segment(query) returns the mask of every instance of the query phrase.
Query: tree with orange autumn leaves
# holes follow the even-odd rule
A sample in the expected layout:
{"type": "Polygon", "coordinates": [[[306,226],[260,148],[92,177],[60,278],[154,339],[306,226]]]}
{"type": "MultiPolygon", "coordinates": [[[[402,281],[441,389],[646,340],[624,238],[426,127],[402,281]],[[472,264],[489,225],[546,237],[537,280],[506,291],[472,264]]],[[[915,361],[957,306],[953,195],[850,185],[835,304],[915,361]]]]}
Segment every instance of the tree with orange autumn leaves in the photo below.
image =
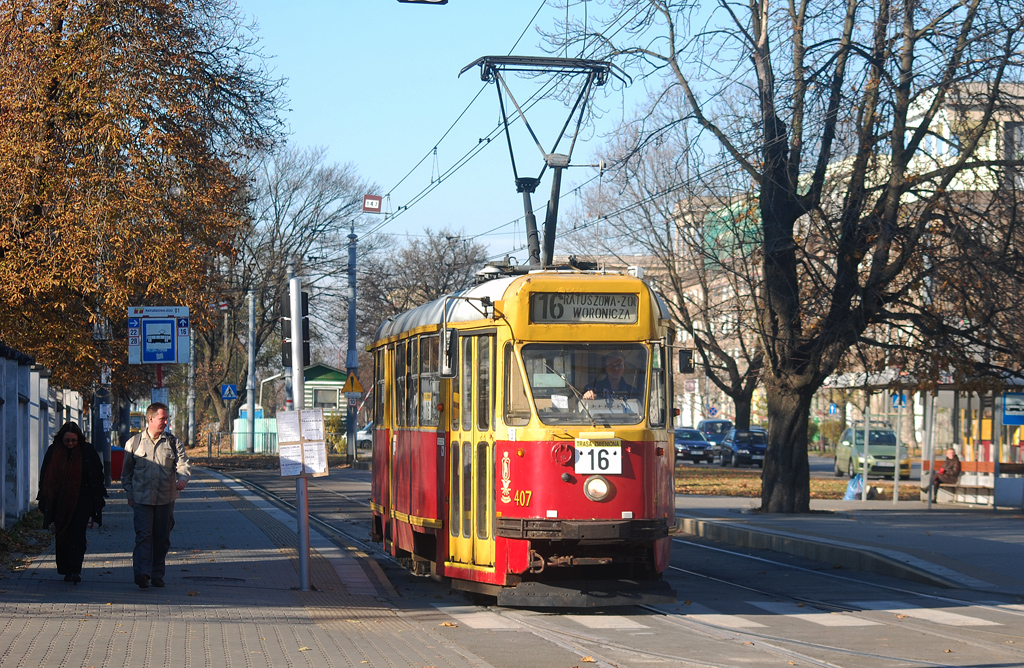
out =
{"type": "Polygon", "coordinates": [[[84,390],[106,364],[114,368],[116,382],[127,383],[141,371],[127,368],[126,308],[137,305],[183,305],[191,308],[194,325],[201,326],[216,278],[215,260],[234,254],[234,241],[246,224],[244,157],[273,144],[280,135],[281,82],[269,74],[256,38],[230,1],[219,0],[74,3],[66,0],[2,0],[0,8],[0,194],[0,341],[30,354],[53,371],[54,383],[84,390]]]}

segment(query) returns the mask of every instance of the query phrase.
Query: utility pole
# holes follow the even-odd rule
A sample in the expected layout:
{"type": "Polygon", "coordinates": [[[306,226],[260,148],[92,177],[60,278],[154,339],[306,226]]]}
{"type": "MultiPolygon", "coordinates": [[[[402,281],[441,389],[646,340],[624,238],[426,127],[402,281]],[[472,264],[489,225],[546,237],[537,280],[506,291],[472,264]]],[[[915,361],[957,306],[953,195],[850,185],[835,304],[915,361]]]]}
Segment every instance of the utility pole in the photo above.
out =
{"type": "Polygon", "coordinates": [[[188,422],[187,427],[187,441],[190,447],[196,447],[196,418],[195,405],[196,401],[195,382],[195,335],[189,336],[189,361],[187,385],[187,418],[188,422]]]}
{"type": "MultiPolygon", "coordinates": [[[[358,376],[358,355],[356,347],[356,249],[357,237],[354,232],[354,223],[349,234],[348,295],[348,346],[346,364],[348,376],[358,376]]],[[[350,465],[355,461],[356,453],[356,409],[355,402],[346,397],[347,410],[346,415],[346,460],[350,465]]]]}
{"type": "MultiPolygon", "coordinates": [[[[292,365],[285,365],[283,369],[283,374],[285,381],[285,410],[290,411],[295,410],[293,399],[292,376],[292,365]]],[[[294,268],[292,264],[287,265],[286,274],[289,287],[294,274],[294,268]]],[[[291,336],[290,330],[288,336],[291,336]]],[[[284,331],[282,335],[284,339],[284,331]]]]}
{"type": "MultiPolygon", "coordinates": [[[[304,409],[304,377],[302,327],[302,306],[301,279],[293,276],[289,281],[289,285],[292,367],[293,410],[300,411],[304,409]]],[[[296,479],[296,510],[298,541],[299,545],[300,587],[301,591],[310,591],[310,550],[308,496],[308,479],[305,469],[296,479]]]]}
{"type": "Polygon", "coordinates": [[[247,454],[255,454],[255,375],[256,371],[255,352],[255,293],[252,289],[247,292],[248,302],[248,361],[247,384],[247,454]]]}

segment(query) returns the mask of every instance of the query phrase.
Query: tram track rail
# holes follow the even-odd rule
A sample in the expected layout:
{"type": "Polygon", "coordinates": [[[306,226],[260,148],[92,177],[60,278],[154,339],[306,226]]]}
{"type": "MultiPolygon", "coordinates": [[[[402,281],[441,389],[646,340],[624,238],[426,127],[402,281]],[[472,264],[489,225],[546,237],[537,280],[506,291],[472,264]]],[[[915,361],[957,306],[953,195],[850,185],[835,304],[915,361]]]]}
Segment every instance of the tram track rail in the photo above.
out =
{"type": "MultiPolygon", "coordinates": [[[[902,617],[898,623],[892,620],[892,612],[866,610],[829,601],[794,595],[783,591],[755,587],[693,570],[670,565],[669,571],[679,572],[768,597],[791,601],[825,611],[853,613],[880,624],[898,630],[911,629],[919,633],[1013,657],[1016,661],[1015,665],[1024,665],[1024,648],[1008,647],[1005,642],[981,641],[972,636],[983,634],[1005,638],[1011,634],[989,631],[982,627],[971,627],[970,634],[955,631],[956,627],[944,627],[940,630],[929,624],[902,617]]],[[[958,607],[966,605],[962,600],[869,581],[803,567],[737,551],[674,538],[678,543],[791,569],[820,578],[841,581],[926,601],[943,603],[958,607]]],[[[688,623],[710,627],[729,633],[762,640],[780,641],[860,657],[904,662],[910,665],[941,665],[931,661],[923,662],[913,659],[868,653],[828,645],[778,637],[752,631],[729,629],[698,620],[684,620],[688,623]]],[[[994,611],[1001,614],[1024,618],[1024,612],[985,604],[972,604],[973,608],[994,611]]],[[[682,623],[683,619],[669,617],[671,623],[682,623]]],[[[642,606],[653,612],[660,612],[657,608],[642,606]]],[[[1024,636],[1015,635],[1011,637],[1024,639],[1024,636]]]]}
{"type": "MultiPolygon", "coordinates": [[[[808,665],[820,668],[853,668],[867,661],[889,666],[929,666],[947,668],[964,665],[861,650],[750,630],[720,626],[708,621],[670,613],[654,606],[636,606],[636,610],[659,618],[668,625],[722,642],[742,644],[743,649],[795,665],[808,665]],[[836,657],[832,660],[823,659],[820,655],[836,657]]],[[[670,571],[759,595],[793,602],[826,612],[854,613],[895,630],[909,630],[1000,655],[1012,660],[1008,665],[1024,665],[1024,637],[972,626],[970,632],[959,632],[953,627],[940,627],[906,618],[894,621],[891,613],[850,607],[838,603],[747,584],[688,568],[669,566],[670,571]],[[1007,644],[1007,638],[1021,638],[1022,649],[1007,644]]],[[[622,655],[635,657],[638,663],[653,661],[670,661],[677,665],[695,668],[741,668],[750,662],[704,661],[673,653],[648,649],[547,624],[521,611],[474,605],[479,610],[493,612],[544,639],[565,649],[592,657],[596,666],[624,666],[622,655]]],[[[965,601],[804,567],[695,541],[676,538],[678,544],[760,562],[814,576],[935,603],[963,606],[965,601]]],[[[352,521],[320,516],[320,512],[310,508],[310,523],[332,540],[356,547],[367,556],[401,566],[393,557],[352,531],[352,521]]],[[[291,513],[296,511],[295,504],[266,486],[245,478],[231,477],[253,493],[291,513]]],[[[314,485],[317,493],[362,507],[369,504],[354,495],[314,485]]],[[[973,608],[993,610],[1000,614],[1024,618],[1024,611],[984,604],[973,604],[973,608]]]]}

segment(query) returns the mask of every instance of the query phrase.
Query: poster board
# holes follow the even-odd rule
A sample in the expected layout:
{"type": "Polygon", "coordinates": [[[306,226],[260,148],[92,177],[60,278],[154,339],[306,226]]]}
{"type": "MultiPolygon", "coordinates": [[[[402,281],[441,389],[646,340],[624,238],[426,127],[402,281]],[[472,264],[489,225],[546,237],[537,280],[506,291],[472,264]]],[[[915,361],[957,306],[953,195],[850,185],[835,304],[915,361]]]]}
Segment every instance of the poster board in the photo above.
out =
{"type": "Polygon", "coordinates": [[[306,410],[281,412],[277,414],[277,427],[279,458],[282,477],[293,477],[304,476],[321,477],[329,475],[322,409],[308,409],[306,410]]]}

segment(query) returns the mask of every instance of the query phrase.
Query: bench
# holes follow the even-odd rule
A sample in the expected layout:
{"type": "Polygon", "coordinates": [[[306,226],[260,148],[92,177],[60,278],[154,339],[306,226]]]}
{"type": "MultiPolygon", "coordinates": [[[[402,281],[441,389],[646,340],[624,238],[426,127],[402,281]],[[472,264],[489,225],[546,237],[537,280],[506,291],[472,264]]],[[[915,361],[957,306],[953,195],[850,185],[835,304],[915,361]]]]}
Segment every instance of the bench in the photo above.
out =
{"type": "MultiPolygon", "coordinates": [[[[952,502],[978,504],[994,507],[996,483],[995,468],[995,462],[963,461],[961,465],[961,475],[955,485],[942,484],[939,489],[937,500],[941,502],[952,502]]],[[[933,467],[937,470],[944,465],[944,460],[922,461],[922,479],[933,467]]],[[[1014,465],[1002,464],[1000,469],[1014,465]]],[[[928,490],[923,490],[923,494],[927,494],[928,490]]],[[[921,500],[927,500],[923,495],[921,500]]]]}

